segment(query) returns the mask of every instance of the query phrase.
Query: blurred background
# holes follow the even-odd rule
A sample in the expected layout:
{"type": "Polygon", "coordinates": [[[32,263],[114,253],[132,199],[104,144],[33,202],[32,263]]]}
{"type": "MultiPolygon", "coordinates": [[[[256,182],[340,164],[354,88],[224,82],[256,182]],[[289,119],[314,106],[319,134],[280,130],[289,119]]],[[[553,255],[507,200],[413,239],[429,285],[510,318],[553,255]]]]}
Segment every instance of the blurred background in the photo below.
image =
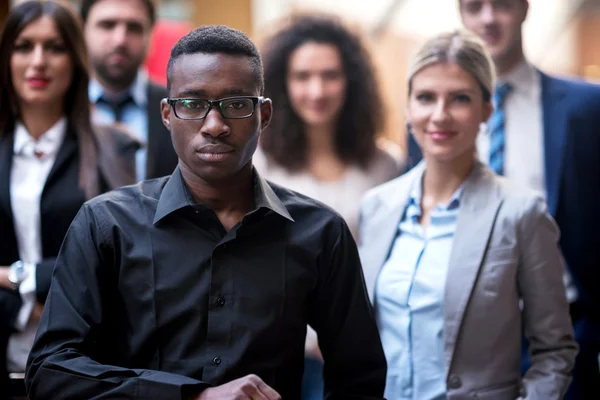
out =
{"type": "MultiPolygon", "coordinates": [[[[273,30],[281,19],[294,13],[316,11],[337,15],[362,34],[376,65],[387,108],[386,135],[404,148],[404,125],[403,112],[406,95],[405,72],[410,57],[423,40],[435,34],[461,27],[456,0],[210,0],[157,0],[159,20],[154,30],[152,43],[146,64],[149,74],[154,81],[164,83],[166,64],[171,46],[182,36],[195,26],[207,24],[225,24],[247,32],[259,45],[262,39],[273,30]]],[[[530,13],[525,25],[525,50],[530,61],[544,71],[565,76],[577,76],[600,82],[600,0],[530,0],[530,13]]],[[[0,26],[12,5],[20,0],[0,0],[0,26]]],[[[78,0],[69,1],[77,7],[78,0]]]]}

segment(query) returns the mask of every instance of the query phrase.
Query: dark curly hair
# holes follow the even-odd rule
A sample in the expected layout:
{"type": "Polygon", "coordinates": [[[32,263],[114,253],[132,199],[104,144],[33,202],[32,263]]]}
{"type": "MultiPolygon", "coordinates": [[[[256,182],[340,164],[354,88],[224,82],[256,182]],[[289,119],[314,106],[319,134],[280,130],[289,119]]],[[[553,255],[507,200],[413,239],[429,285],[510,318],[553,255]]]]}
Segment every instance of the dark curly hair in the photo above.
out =
{"type": "Polygon", "coordinates": [[[263,60],[265,75],[265,95],[273,100],[273,119],[269,127],[261,135],[261,146],[267,157],[287,169],[293,171],[301,170],[306,164],[307,142],[302,121],[291,107],[286,82],[289,58],[292,52],[305,43],[312,42],[332,45],[339,49],[347,82],[346,97],[339,118],[335,135],[335,149],[338,157],[347,164],[357,164],[365,169],[375,152],[377,135],[382,131],[384,123],[384,109],[370,57],[358,36],[351,32],[338,20],[333,17],[322,15],[300,15],[292,18],[291,23],[266,40],[263,55],[263,60]]]}

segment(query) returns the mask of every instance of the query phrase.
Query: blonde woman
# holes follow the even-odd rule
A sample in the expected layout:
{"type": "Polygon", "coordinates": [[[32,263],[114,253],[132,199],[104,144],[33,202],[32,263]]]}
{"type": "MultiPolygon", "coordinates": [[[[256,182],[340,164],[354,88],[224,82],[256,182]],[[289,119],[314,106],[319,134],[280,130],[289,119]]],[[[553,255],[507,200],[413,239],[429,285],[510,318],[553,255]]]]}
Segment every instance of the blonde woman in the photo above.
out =
{"type": "Polygon", "coordinates": [[[408,173],[368,192],[361,206],[360,251],[368,287],[374,306],[388,365],[385,397],[391,400],[400,399],[560,399],[567,389],[577,348],[574,340],[562,278],[563,264],[558,245],[559,233],[542,197],[526,189],[516,187],[477,160],[475,143],[481,125],[491,116],[495,79],[493,64],[479,39],[467,33],[457,32],[441,35],[428,41],[413,60],[408,79],[409,95],[406,112],[412,134],[424,154],[424,160],[408,173]],[[531,345],[532,365],[523,379],[520,375],[521,336],[523,329],[531,345]]]}

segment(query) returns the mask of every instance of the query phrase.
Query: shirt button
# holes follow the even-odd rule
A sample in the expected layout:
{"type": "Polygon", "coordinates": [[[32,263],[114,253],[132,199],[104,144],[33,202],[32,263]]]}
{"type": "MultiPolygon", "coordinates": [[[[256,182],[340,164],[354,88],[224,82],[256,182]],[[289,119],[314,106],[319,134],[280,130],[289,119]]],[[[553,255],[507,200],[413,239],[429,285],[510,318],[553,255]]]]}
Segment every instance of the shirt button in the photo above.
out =
{"type": "Polygon", "coordinates": [[[221,358],[217,356],[217,358],[216,356],[213,360],[213,363],[218,366],[219,365],[221,364],[221,358]]]}
{"type": "Polygon", "coordinates": [[[224,244],[223,246],[223,250],[224,248],[226,250],[228,246],[226,245],[228,244],[224,244]]]}
{"type": "Polygon", "coordinates": [[[225,305],[226,301],[224,297],[218,297],[217,302],[217,304],[221,307],[225,305]]]}
{"type": "Polygon", "coordinates": [[[457,389],[461,387],[462,386],[462,382],[460,378],[456,375],[452,375],[449,377],[448,386],[451,389],[457,389]]]}

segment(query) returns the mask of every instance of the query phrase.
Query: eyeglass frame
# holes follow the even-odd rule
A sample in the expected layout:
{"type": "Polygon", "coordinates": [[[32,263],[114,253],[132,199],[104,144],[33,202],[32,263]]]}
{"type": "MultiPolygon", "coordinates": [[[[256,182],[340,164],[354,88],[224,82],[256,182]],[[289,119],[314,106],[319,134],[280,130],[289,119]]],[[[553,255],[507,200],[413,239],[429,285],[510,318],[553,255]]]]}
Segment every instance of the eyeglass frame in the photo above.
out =
{"type": "Polygon", "coordinates": [[[233,96],[215,100],[211,100],[202,98],[190,98],[186,97],[182,98],[165,98],[166,101],[172,109],[175,115],[178,119],[186,121],[193,120],[202,120],[206,118],[215,105],[220,114],[224,119],[244,119],[252,117],[255,114],[257,106],[263,104],[265,99],[263,96],[233,96]],[[209,106],[204,116],[200,118],[181,118],[177,113],[175,106],[176,103],[182,100],[199,100],[208,102],[209,106]],[[221,108],[220,103],[226,100],[230,100],[232,99],[251,99],[253,102],[253,108],[252,113],[246,116],[240,117],[227,117],[223,114],[223,110],[221,108]]]}

